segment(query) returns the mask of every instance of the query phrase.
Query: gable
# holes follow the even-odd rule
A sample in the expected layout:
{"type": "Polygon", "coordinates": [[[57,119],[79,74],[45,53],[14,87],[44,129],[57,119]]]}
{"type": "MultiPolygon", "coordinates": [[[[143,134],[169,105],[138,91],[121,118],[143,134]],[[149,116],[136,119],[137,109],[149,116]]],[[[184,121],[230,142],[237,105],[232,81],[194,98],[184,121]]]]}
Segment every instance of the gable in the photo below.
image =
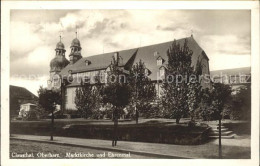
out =
{"type": "MultiPolygon", "coordinates": [[[[168,61],[167,52],[167,51],[172,45],[173,41],[168,42],[158,44],[142,47],[138,50],[134,63],[135,64],[140,61],[140,59],[144,62],[146,67],[152,72],[150,76],[151,79],[153,80],[157,80],[157,73],[159,76],[159,71],[162,66],[166,66],[168,61]],[[157,65],[157,60],[159,59],[163,59],[165,62],[160,66],[157,65]]],[[[194,37],[188,37],[190,38],[186,38],[180,39],[175,41],[183,47],[185,39],[189,40],[188,41],[188,47],[193,51],[192,60],[192,66],[196,66],[197,61],[200,55],[202,55],[203,50],[200,47],[193,38],[194,37]]]]}

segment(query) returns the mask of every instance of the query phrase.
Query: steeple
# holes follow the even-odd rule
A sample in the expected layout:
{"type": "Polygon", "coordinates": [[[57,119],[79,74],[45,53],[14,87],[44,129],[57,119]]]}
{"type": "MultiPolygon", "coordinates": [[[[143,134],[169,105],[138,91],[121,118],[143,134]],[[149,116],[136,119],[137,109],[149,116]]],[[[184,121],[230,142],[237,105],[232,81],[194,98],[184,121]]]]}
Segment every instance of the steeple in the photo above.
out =
{"type": "Polygon", "coordinates": [[[65,51],[66,53],[65,47],[61,40],[61,35],[59,36],[60,40],[56,45],[55,51],[56,53],[55,57],[51,60],[50,65],[50,73],[55,73],[55,74],[60,72],[64,67],[68,65],[69,61],[65,58],[65,51]]]}
{"type": "Polygon", "coordinates": [[[81,47],[80,40],[79,42],[77,28],[76,26],[76,32],[75,30],[76,38],[73,39],[70,47],[71,48],[71,52],[69,56],[70,58],[70,64],[74,64],[77,61],[82,58],[81,51],[82,48],[81,47]]]}

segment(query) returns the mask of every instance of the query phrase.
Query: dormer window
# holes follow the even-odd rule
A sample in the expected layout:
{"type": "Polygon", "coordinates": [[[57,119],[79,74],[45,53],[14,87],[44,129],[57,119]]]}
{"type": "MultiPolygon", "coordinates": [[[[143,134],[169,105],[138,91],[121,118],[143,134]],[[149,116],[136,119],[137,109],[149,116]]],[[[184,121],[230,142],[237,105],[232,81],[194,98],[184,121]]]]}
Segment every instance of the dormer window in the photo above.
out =
{"type": "Polygon", "coordinates": [[[89,66],[91,63],[91,61],[87,60],[85,62],[86,66],[89,66]]]}
{"type": "Polygon", "coordinates": [[[83,76],[83,79],[82,77],[83,84],[87,84],[90,83],[90,77],[88,76],[83,76]]]}
{"type": "Polygon", "coordinates": [[[146,68],[145,71],[145,75],[148,76],[152,73],[151,72],[150,70],[146,68]]]}
{"type": "Polygon", "coordinates": [[[157,66],[161,66],[164,62],[164,60],[160,55],[157,59],[157,66]]]}
{"type": "Polygon", "coordinates": [[[154,53],[154,57],[155,57],[159,56],[159,52],[155,51],[154,53]]]}
{"type": "Polygon", "coordinates": [[[105,71],[106,73],[109,72],[110,72],[110,64],[105,71]]]}
{"type": "Polygon", "coordinates": [[[162,59],[158,59],[160,60],[157,60],[157,65],[160,66],[162,65],[162,59]]]}
{"type": "Polygon", "coordinates": [[[117,53],[116,51],[114,54],[114,59],[117,60],[119,55],[118,51],[117,53]]]}

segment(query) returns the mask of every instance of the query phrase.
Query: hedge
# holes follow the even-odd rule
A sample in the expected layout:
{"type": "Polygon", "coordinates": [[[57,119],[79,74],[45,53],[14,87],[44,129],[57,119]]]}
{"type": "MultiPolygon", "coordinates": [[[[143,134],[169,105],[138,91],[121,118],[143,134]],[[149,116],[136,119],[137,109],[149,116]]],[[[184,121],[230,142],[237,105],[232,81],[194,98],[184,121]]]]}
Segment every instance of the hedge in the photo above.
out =
{"type": "MultiPolygon", "coordinates": [[[[208,138],[209,128],[205,126],[188,127],[187,124],[182,124],[178,125],[169,123],[158,123],[156,124],[119,124],[118,129],[118,134],[119,140],[128,141],[144,142],[159,143],[174,144],[185,145],[192,145],[201,144],[207,141],[208,138]]],[[[101,124],[73,124],[65,125],[61,123],[57,123],[55,126],[55,130],[54,135],[59,136],[94,139],[98,139],[111,140],[113,132],[113,125],[101,124]]],[[[42,135],[50,135],[50,124],[45,122],[22,122],[11,122],[11,134],[19,134],[42,135]]]]}

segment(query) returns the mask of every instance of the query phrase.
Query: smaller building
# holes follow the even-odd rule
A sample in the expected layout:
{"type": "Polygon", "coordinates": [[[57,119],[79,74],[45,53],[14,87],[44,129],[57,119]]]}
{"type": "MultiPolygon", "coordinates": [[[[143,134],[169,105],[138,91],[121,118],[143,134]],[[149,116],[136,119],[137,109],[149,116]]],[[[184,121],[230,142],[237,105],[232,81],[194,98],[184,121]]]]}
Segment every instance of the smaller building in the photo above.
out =
{"type": "Polygon", "coordinates": [[[37,107],[37,105],[35,104],[29,103],[25,103],[27,104],[22,104],[20,105],[20,109],[18,117],[23,118],[28,118],[28,117],[30,113],[31,112],[36,111],[37,107]]]}
{"type": "Polygon", "coordinates": [[[10,98],[9,97],[10,107],[10,115],[14,117],[14,116],[18,116],[20,108],[21,105],[24,104],[28,103],[37,104],[38,100],[38,97],[25,88],[23,87],[16,86],[10,85],[10,94],[9,92],[10,98]]]}

